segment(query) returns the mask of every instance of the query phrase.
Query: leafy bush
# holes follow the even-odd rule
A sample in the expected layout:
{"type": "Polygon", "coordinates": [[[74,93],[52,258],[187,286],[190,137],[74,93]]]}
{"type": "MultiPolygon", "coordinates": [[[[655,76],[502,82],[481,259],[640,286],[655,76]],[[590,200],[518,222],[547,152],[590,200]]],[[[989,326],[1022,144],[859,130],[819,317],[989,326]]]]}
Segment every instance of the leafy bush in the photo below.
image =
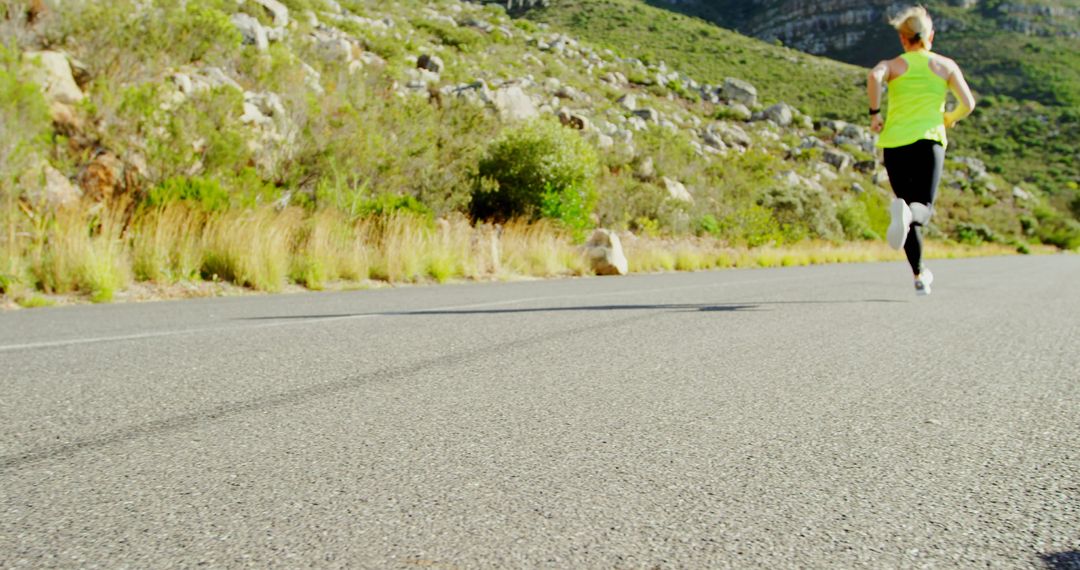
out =
{"type": "Polygon", "coordinates": [[[0,194],[14,190],[10,187],[29,165],[31,160],[45,149],[50,128],[48,109],[39,87],[23,77],[19,55],[16,48],[9,49],[0,44],[0,194]]]}
{"type": "Polygon", "coordinates": [[[537,120],[508,128],[500,138],[493,142],[479,164],[477,181],[471,202],[471,212],[474,218],[504,220],[519,217],[536,219],[544,216],[544,196],[554,194],[566,201],[564,212],[571,214],[571,204],[577,200],[571,193],[580,193],[582,207],[590,210],[584,215],[591,215],[591,209],[595,202],[595,179],[598,169],[598,161],[594,150],[576,132],[550,120],[537,120]]]}
{"type": "Polygon", "coordinates": [[[1074,219],[1068,218],[1049,208],[1041,207],[1034,211],[1038,224],[1034,231],[1035,237],[1043,243],[1055,246],[1065,250],[1072,250],[1080,248],[1080,222],[1074,219]]]}
{"type": "Polygon", "coordinates": [[[1001,238],[994,231],[984,224],[960,223],[955,228],[956,239],[961,243],[972,245],[979,245],[989,242],[991,243],[1001,241],[1001,238]]]}
{"type": "Polygon", "coordinates": [[[578,187],[568,186],[558,190],[549,187],[541,196],[541,217],[555,220],[563,227],[571,231],[575,241],[583,242],[587,231],[593,227],[593,222],[591,214],[595,208],[596,198],[595,193],[588,193],[581,191],[578,187]]]}
{"type": "Polygon", "coordinates": [[[833,203],[824,190],[802,185],[774,185],[763,192],[757,204],[772,210],[777,220],[786,230],[788,241],[798,241],[801,235],[808,233],[826,239],[835,239],[841,230],[833,203]]]}

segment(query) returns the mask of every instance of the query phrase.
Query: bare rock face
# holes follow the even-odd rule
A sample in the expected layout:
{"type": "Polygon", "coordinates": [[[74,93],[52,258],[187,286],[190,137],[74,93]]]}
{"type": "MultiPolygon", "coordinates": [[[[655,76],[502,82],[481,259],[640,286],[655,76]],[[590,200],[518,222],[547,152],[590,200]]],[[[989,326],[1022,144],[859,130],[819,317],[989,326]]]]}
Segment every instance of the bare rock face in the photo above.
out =
{"type": "Polygon", "coordinates": [[[593,271],[598,275],[626,275],[628,271],[628,262],[624,254],[618,235],[606,229],[596,229],[586,244],[588,255],[593,271]]]}
{"type": "Polygon", "coordinates": [[[38,52],[26,52],[25,56],[31,67],[30,75],[32,80],[41,85],[47,100],[68,104],[75,104],[81,102],[85,96],[74,79],[71,66],[66,55],[62,53],[53,51],[40,51],[38,52]]]}

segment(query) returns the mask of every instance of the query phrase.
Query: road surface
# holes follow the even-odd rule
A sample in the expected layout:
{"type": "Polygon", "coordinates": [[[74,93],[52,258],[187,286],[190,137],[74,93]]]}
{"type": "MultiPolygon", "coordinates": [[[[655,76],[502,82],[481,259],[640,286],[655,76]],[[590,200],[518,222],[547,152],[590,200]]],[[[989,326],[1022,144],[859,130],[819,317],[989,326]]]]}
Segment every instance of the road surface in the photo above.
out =
{"type": "Polygon", "coordinates": [[[0,567],[653,568],[1077,568],[1080,564],[1080,255],[936,261],[933,296],[917,299],[902,263],[713,272],[213,299],[20,311],[0,314],[0,567]]]}

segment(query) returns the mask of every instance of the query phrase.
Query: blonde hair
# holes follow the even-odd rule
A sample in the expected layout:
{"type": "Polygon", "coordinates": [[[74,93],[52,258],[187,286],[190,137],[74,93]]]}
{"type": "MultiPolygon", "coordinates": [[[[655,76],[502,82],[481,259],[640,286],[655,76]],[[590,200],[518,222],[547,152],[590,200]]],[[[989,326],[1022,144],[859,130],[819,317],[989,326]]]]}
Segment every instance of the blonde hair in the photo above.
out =
{"type": "Polygon", "coordinates": [[[911,44],[921,44],[925,49],[929,44],[929,37],[933,30],[933,25],[928,12],[923,6],[914,6],[906,9],[890,20],[890,24],[894,27],[901,36],[911,44]]]}

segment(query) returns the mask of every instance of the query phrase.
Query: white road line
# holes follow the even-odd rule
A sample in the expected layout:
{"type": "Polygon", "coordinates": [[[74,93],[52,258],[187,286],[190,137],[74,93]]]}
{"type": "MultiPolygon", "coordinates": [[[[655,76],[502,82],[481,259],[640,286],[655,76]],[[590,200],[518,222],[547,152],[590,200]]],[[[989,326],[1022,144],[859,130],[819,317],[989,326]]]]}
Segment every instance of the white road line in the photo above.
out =
{"type": "Polygon", "coordinates": [[[348,321],[415,313],[422,314],[487,308],[533,302],[643,294],[703,289],[735,284],[774,283],[789,280],[772,278],[767,280],[751,280],[734,283],[728,282],[676,287],[667,287],[651,289],[616,291],[586,294],[532,297],[474,304],[403,310],[398,312],[370,313],[356,315],[321,317],[235,326],[224,326],[140,333],[136,334],[7,345],[0,346],[0,352],[4,352],[73,346],[89,344],[149,339],[192,334],[252,330],[323,323],[333,321],[348,321]]]}

